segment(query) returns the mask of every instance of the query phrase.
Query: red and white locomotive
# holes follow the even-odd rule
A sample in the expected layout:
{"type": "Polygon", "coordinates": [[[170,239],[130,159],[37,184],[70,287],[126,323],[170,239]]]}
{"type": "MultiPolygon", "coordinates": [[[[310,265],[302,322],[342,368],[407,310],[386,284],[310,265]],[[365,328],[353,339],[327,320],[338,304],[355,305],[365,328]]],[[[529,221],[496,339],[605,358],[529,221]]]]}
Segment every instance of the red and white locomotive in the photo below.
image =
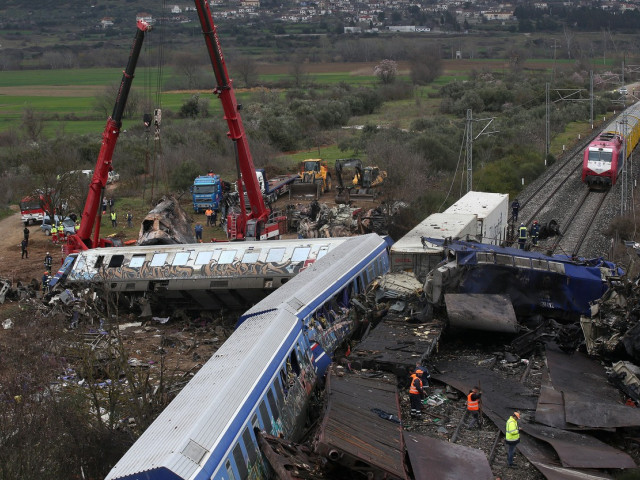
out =
{"type": "Polygon", "coordinates": [[[607,188],[615,185],[626,160],[631,154],[640,139],[640,102],[637,102],[605,127],[601,133],[585,149],[583,158],[582,181],[593,188],[607,188]]]}

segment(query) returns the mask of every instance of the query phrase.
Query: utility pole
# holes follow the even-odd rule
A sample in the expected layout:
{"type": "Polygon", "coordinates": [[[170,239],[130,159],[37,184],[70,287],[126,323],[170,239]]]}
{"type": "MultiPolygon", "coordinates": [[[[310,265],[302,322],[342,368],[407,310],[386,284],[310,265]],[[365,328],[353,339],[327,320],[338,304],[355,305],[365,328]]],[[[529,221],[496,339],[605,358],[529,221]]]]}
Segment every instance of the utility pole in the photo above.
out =
{"type": "Polygon", "coordinates": [[[472,161],[473,139],[473,130],[472,109],[467,109],[466,120],[466,146],[465,144],[466,152],[467,178],[467,192],[472,191],[472,161]]]}
{"type": "Polygon", "coordinates": [[[593,81],[593,72],[591,69],[590,74],[590,122],[591,128],[593,131],[594,125],[594,102],[593,81]]]}
{"type": "Polygon", "coordinates": [[[547,166],[547,160],[549,156],[550,150],[550,83],[547,81],[546,86],[545,125],[545,150],[544,165],[547,166]]]}

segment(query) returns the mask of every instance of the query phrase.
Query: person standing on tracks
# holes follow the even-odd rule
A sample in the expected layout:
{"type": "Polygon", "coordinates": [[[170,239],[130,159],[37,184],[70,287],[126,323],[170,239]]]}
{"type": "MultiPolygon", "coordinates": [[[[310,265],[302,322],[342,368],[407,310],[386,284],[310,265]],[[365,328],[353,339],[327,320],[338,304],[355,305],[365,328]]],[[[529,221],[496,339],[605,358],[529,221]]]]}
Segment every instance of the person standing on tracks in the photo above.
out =
{"type": "Polygon", "coordinates": [[[538,240],[540,232],[540,226],[537,220],[534,220],[533,225],[532,223],[531,234],[532,244],[535,246],[539,245],[538,244],[538,240]]]}
{"type": "Polygon", "coordinates": [[[528,235],[528,231],[526,226],[522,223],[521,222],[518,232],[518,240],[519,248],[524,250],[525,248],[528,235]]]}
{"type": "Polygon", "coordinates": [[[482,394],[478,387],[474,386],[468,394],[467,399],[467,410],[471,416],[471,420],[467,426],[469,428],[473,428],[477,425],[478,428],[480,428],[480,403],[482,394]]]}
{"type": "Polygon", "coordinates": [[[410,413],[412,417],[420,418],[422,406],[421,401],[424,395],[422,377],[424,371],[418,367],[411,376],[411,382],[409,392],[411,408],[411,413],[410,413]]]}
{"type": "Polygon", "coordinates": [[[518,421],[520,418],[520,412],[516,411],[511,415],[507,421],[506,426],[505,440],[508,448],[507,455],[507,461],[509,467],[514,467],[513,459],[514,460],[515,449],[520,440],[518,421]]]}
{"type": "Polygon", "coordinates": [[[517,198],[511,203],[513,222],[517,222],[518,218],[519,208],[520,210],[520,205],[518,200],[517,198]]]}

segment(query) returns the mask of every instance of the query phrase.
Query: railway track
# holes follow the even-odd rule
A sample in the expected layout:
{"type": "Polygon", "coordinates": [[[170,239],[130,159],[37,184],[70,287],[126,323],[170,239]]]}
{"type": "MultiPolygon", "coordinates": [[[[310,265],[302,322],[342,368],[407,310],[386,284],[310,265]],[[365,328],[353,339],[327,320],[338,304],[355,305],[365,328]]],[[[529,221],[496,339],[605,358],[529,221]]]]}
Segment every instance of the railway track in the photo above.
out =
{"type": "Polygon", "coordinates": [[[581,248],[594,222],[598,216],[610,191],[591,191],[587,190],[580,200],[571,209],[571,210],[562,221],[563,228],[560,236],[555,238],[551,248],[553,253],[563,253],[572,256],[578,256],[581,248]]]}

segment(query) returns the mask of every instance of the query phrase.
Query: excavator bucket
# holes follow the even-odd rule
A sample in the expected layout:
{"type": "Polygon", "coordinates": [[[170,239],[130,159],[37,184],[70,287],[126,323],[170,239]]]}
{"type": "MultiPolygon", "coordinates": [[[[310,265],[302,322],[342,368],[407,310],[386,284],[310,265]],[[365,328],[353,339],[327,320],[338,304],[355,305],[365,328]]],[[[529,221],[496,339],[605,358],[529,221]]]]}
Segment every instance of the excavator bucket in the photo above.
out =
{"type": "Polygon", "coordinates": [[[310,182],[298,181],[291,184],[289,192],[289,198],[310,198],[319,199],[322,192],[322,183],[317,181],[310,182]]]}
{"type": "Polygon", "coordinates": [[[338,204],[349,204],[351,198],[351,194],[350,189],[343,187],[338,187],[337,189],[337,193],[335,198],[335,202],[338,204]]]}

